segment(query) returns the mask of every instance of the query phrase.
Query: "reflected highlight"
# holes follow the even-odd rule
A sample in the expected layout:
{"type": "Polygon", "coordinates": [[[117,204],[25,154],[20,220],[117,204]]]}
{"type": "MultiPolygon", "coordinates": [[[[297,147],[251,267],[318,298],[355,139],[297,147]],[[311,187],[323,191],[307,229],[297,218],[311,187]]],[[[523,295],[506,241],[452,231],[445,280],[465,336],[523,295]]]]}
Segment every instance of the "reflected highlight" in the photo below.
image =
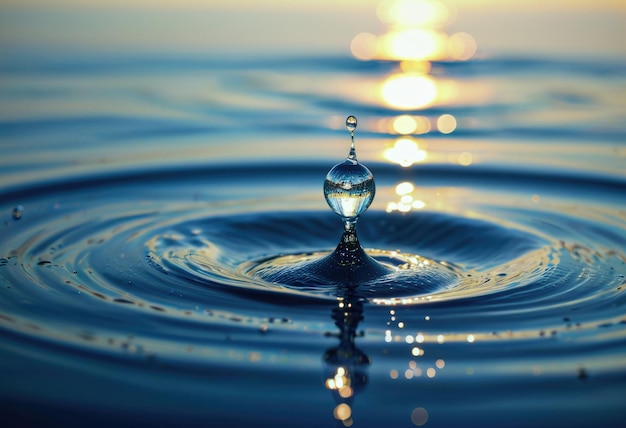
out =
{"type": "Polygon", "coordinates": [[[420,75],[400,74],[396,74],[389,77],[382,85],[380,91],[380,95],[383,101],[389,106],[394,108],[403,110],[420,109],[427,107],[433,104],[437,97],[437,86],[434,80],[429,77],[420,75]]]}
{"type": "Polygon", "coordinates": [[[439,60],[447,58],[447,36],[440,32],[422,28],[410,28],[390,32],[382,36],[379,41],[386,56],[391,59],[412,60],[418,61],[425,60],[439,60]]]}
{"type": "Polygon", "coordinates": [[[416,141],[408,137],[397,139],[393,148],[386,149],[383,155],[384,158],[403,167],[408,167],[423,161],[427,158],[427,151],[420,149],[416,141]]]}
{"type": "Polygon", "coordinates": [[[377,14],[381,22],[389,25],[389,31],[378,37],[369,33],[361,33],[354,37],[351,44],[351,51],[354,57],[360,60],[389,60],[438,61],[442,60],[465,61],[473,57],[476,52],[476,44],[472,36],[466,33],[457,33],[450,36],[440,30],[453,19],[454,12],[450,7],[442,2],[434,0],[384,0],[377,6],[377,14]]]}

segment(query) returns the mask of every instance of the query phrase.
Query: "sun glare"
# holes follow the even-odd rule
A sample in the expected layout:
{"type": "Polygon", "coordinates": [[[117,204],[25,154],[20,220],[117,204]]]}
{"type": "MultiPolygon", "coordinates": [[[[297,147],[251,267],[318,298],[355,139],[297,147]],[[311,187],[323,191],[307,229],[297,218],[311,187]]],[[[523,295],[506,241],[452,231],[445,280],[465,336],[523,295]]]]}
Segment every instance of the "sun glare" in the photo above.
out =
{"type": "Polygon", "coordinates": [[[435,82],[432,78],[422,75],[396,74],[391,76],[382,84],[380,92],[381,97],[385,103],[391,107],[403,110],[407,110],[424,108],[433,104],[437,97],[437,86],[435,82]]]}

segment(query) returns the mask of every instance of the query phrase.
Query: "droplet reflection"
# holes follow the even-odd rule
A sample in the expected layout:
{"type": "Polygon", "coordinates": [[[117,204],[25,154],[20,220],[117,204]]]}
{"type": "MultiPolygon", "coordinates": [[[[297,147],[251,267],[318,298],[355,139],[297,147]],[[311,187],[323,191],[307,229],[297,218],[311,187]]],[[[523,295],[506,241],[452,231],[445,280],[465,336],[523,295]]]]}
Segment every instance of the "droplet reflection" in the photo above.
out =
{"type": "Polygon", "coordinates": [[[336,337],[340,340],[340,345],[327,349],[322,358],[325,365],[325,387],[332,392],[337,404],[333,412],[335,419],[343,422],[344,426],[350,426],[352,422],[352,407],[355,394],[363,390],[367,384],[367,370],[371,362],[370,358],[362,351],[356,347],[355,340],[357,336],[357,328],[359,323],[363,318],[363,302],[354,295],[355,288],[339,288],[337,306],[332,310],[332,318],[339,329],[338,333],[327,334],[336,337]]]}

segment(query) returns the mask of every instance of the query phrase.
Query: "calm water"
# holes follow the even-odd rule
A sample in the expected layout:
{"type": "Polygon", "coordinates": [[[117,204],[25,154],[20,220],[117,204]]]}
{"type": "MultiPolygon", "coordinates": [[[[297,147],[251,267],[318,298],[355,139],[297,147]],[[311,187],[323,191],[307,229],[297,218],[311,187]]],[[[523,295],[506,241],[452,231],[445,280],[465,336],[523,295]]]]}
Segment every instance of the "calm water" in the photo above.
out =
{"type": "Polygon", "coordinates": [[[452,91],[455,97],[407,112],[420,127],[403,147],[393,121],[403,113],[371,94],[399,69],[396,62],[327,57],[237,59],[188,56],[37,56],[24,54],[5,57],[0,67],[1,143],[0,174],[0,405],[4,414],[23,424],[117,426],[146,424],[200,426],[396,427],[427,426],[618,426],[626,415],[622,401],[626,388],[626,198],[624,105],[626,64],[619,61],[551,60],[509,57],[434,64],[430,74],[441,92],[452,91]],[[356,226],[363,246],[379,262],[406,268],[350,291],[326,284],[304,286],[265,280],[267,274],[329,254],[341,238],[342,224],[324,202],[322,186],[327,170],[346,157],[350,138],[342,123],[349,113],[359,117],[356,139],[359,158],[376,176],[377,198],[356,226]],[[436,123],[443,114],[455,117],[451,133],[439,132],[436,123]]]}

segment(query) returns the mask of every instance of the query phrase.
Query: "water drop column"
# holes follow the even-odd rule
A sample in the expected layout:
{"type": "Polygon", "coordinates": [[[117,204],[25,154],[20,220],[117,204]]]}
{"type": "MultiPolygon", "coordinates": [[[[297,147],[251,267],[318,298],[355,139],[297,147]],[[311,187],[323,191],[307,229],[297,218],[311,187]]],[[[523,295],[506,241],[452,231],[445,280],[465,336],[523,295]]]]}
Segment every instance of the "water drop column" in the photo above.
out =
{"type": "Polygon", "coordinates": [[[330,276],[337,278],[341,277],[343,285],[352,286],[388,274],[389,270],[367,255],[361,247],[356,232],[356,224],[359,216],[365,212],[371,204],[375,195],[375,184],[373,175],[368,168],[358,162],[356,152],[354,140],[354,132],[357,126],[357,118],[350,115],[346,120],[346,126],[351,135],[351,144],[349,153],[345,161],[334,166],[327,174],[324,183],[324,196],[331,209],[342,218],[344,225],[344,231],[340,242],[335,251],[322,261],[330,276]]]}

